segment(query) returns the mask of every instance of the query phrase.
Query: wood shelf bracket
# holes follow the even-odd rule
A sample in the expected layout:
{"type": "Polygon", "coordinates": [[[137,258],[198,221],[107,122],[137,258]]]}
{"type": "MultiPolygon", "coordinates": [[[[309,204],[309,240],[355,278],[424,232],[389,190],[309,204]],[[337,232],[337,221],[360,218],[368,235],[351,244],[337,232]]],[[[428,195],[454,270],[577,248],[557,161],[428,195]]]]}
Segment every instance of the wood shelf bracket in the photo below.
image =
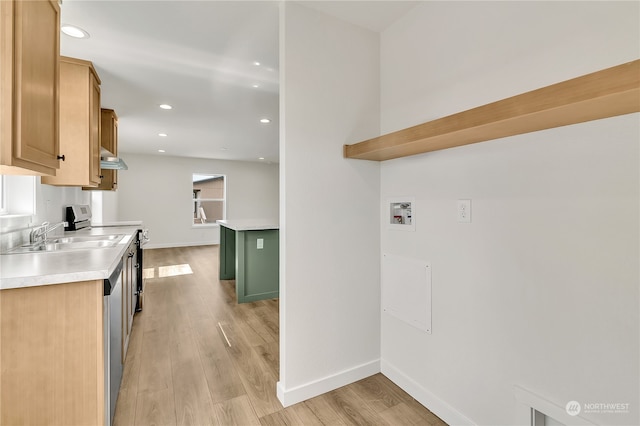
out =
{"type": "Polygon", "coordinates": [[[498,101],[351,145],[344,145],[344,158],[380,161],[398,158],[552,128],[633,113],[640,112],[640,63],[639,59],[498,101]]]}

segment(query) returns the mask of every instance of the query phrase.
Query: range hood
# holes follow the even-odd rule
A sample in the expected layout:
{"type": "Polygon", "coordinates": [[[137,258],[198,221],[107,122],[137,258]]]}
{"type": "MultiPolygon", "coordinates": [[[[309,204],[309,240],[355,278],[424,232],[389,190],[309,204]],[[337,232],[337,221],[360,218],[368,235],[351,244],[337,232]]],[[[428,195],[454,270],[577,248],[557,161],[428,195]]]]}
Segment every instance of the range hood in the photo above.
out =
{"type": "Polygon", "coordinates": [[[120,158],[115,156],[114,154],[102,147],[101,148],[101,155],[100,168],[103,169],[124,170],[128,170],[128,167],[124,161],[120,158]]]}

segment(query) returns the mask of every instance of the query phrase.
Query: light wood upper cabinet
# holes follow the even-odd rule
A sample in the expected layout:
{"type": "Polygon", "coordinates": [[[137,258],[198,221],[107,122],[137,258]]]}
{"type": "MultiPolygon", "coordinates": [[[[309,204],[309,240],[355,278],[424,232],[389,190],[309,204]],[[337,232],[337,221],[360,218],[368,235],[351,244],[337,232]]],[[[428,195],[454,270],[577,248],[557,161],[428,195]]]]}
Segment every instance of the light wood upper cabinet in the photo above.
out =
{"type": "MultiPolygon", "coordinates": [[[[102,109],[102,146],[117,157],[118,155],[118,118],[114,110],[108,109],[102,109]]],[[[111,169],[103,169],[101,172],[103,177],[99,188],[107,190],[117,190],[117,181],[118,171],[111,169]]]]}
{"type": "Polygon", "coordinates": [[[100,139],[101,123],[100,100],[100,80],[91,62],[73,58],[60,57],[60,150],[66,158],[60,164],[60,168],[54,177],[42,177],[42,183],[63,186],[82,186],[97,187],[100,182],[100,139]]]}
{"type": "Polygon", "coordinates": [[[4,174],[43,174],[54,175],[59,165],[59,81],[60,9],[57,0],[45,1],[6,1],[0,1],[0,172],[4,174]]]}
{"type": "MultiPolygon", "coordinates": [[[[118,154],[118,118],[114,110],[102,108],[101,111],[101,146],[111,153],[116,157],[118,154]]],[[[118,171],[111,169],[100,169],[100,184],[96,187],[83,187],[84,190],[117,190],[117,181],[118,171]]]]}

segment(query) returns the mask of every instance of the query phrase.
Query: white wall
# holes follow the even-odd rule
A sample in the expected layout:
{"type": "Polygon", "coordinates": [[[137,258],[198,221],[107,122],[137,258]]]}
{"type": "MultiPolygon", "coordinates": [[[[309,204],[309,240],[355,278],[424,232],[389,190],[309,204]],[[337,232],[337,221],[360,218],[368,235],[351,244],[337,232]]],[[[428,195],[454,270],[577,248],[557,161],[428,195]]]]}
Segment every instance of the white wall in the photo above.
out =
{"type": "MultiPolygon", "coordinates": [[[[78,187],[60,187],[41,184],[38,176],[7,176],[7,185],[9,214],[0,216],[0,252],[29,242],[30,230],[46,221],[55,224],[65,220],[65,207],[72,204],[90,204],[90,194],[78,187]]],[[[53,230],[50,235],[58,235],[64,231],[63,227],[53,230]]]]}
{"type": "MultiPolygon", "coordinates": [[[[433,334],[427,335],[387,315],[382,315],[382,371],[452,424],[502,425],[522,423],[513,385],[530,390],[563,409],[570,400],[586,403],[630,403],[628,414],[581,413],[594,424],[639,424],[639,214],[639,116],[633,114],[385,162],[381,166],[381,199],[397,195],[416,196],[416,232],[396,232],[381,226],[381,251],[432,262],[433,334]],[[472,224],[456,223],[456,199],[471,199],[472,224]]],[[[639,2],[424,2],[381,35],[381,128],[385,133],[639,58],[639,2]]]]}
{"type": "Polygon", "coordinates": [[[136,154],[120,153],[130,169],[119,172],[117,198],[118,210],[117,221],[142,220],[149,231],[151,241],[146,247],[150,248],[187,246],[219,243],[219,230],[217,226],[207,227],[194,227],[192,217],[192,173],[224,174],[227,180],[227,219],[260,218],[277,219],[279,206],[278,165],[253,162],[201,159],[165,156],[148,156],[136,154]]]}
{"type": "Polygon", "coordinates": [[[49,185],[39,183],[40,178],[36,178],[37,182],[36,187],[36,211],[35,222],[40,224],[43,220],[52,223],[60,222],[65,219],[66,211],[66,207],[73,204],[90,204],[90,191],[84,191],[79,187],[60,187],[49,185]]]}
{"type": "Polygon", "coordinates": [[[379,164],[342,159],[342,145],[377,135],[379,110],[379,50],[378,35],[355,27],[292,2],[283,2],[281,18],[280,70],[281,76],[281,123],[280,168],[281,173],[280,364],[279,398],[286,406],[379,371],[380,280],[378,267],[379,253],[379,164]]]}

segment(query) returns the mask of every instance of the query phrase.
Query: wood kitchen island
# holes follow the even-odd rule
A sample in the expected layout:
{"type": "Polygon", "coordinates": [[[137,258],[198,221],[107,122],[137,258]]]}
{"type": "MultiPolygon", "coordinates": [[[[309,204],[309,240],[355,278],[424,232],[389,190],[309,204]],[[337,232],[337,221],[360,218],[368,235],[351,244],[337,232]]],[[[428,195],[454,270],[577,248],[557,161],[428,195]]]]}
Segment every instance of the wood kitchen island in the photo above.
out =
{"type": "Polygon", "coordinates": [[[243,303],[279,297],[279,226],[276,220],[218,220],[217,222],[220,226],[220,243],[219,258],[220,262],[219,275],[220,280],[236,280],[236,294],[238,303],[243,303]]]}

